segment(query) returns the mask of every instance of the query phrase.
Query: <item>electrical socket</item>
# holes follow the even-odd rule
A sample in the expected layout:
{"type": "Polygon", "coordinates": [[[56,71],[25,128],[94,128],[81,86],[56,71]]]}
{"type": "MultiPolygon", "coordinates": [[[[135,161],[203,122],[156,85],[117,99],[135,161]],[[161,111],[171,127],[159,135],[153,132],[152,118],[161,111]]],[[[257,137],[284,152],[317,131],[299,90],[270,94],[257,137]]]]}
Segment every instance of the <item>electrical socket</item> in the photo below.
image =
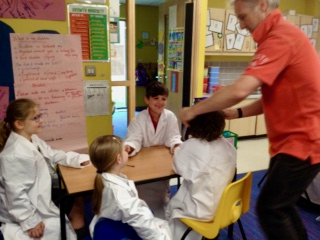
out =
{"type": "Polygon", "coordinates": [[[85,65],[85,76],[96,76],[96,67],[91,65],[87,65],[86,67],[85,65]]]}

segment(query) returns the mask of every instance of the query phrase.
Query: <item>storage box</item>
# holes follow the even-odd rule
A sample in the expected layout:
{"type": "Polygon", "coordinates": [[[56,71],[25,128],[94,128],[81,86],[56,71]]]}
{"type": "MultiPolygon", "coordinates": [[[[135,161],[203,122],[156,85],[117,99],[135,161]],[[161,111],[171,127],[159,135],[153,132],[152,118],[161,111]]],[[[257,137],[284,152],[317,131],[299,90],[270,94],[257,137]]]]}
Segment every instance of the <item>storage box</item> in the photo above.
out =
{"type": "Polygon", "coordinates": [[[222,134],[230,143],[234,145],[235,148],[237,148],[237,144],[238,136],[237,134],[228,130],[224,130],[222,133],[222,134]]]}

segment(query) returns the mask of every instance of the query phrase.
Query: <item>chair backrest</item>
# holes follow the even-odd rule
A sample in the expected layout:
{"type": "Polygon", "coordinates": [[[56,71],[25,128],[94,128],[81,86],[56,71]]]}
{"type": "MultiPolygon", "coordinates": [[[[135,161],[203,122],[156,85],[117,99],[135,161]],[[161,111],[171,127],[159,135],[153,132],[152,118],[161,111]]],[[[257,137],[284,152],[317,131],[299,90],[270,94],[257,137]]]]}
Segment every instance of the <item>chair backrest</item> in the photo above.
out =
{"type": "Polygon", "coordinates": [[[126,223],[124,223],[121,221],[116,221],[106,218],[100,218],[95,225],[93,235],[93,240],[125,240],[123,239],[132,240],[142,240],[131,226],[126,223]]]}
{"type": "Polygon", "coordinates": [[[226,227],[231,224],[235,222],[239,219],[241,215],[249,210],[250,200],[251,187],[252,177],[252,173],[248,172],[242,177],[226,186],[223,192],[217,208],[216,213],[214,219],[214,223],[217,224],[219,229],[226,227]]]}

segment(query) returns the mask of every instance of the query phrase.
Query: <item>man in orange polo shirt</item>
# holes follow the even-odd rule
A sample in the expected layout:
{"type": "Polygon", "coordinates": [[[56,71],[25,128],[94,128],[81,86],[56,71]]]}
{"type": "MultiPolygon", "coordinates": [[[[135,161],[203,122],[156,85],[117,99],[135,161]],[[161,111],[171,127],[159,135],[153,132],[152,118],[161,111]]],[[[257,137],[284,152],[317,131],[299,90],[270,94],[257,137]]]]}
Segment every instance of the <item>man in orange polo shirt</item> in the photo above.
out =
{"type": "Polygon", "coordinates": [[[258,46],[257,51],[240,77],[231,84],[217,91],[207,99],[189,108],[184,108],[180,114],[181,120],[185,125],[196,116],[206,112],[223,109],[227,119],[252,116],[264,113],[267,129],[267,134],[270,144],[270,153],[271,159],[268,174],[268,178],[261,191],[257,205],[257,211],[260,223],[268,239],[272,240],[307,239],[307,234],[299,216],[295,209],[295,205],[301,195],[320,170],[320,64],[319,57],[305,34],[298,28],[284,19],[278,9],[278,0],[234,0],[233,4],[241,27],[249,30],[258,46]],[[238,109],[230,107],[247,97],[258,87],[261,87],[262,97],[251,104],[238,109]]]}

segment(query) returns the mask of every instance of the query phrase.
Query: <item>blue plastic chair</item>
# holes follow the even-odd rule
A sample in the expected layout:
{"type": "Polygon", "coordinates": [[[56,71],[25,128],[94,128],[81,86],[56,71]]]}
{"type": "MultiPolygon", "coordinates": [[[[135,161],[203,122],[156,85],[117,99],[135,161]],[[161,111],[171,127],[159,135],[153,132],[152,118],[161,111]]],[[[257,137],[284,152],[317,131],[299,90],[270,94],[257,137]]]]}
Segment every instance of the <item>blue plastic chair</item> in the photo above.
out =
{"type": "Polygon", "coordinates": [[[95,225],[93,235],[93,240],[142,240],[131,226],[126,223],[124,223],[121,221],[116,221],[106,218],[100,218],[95,225]]]}

